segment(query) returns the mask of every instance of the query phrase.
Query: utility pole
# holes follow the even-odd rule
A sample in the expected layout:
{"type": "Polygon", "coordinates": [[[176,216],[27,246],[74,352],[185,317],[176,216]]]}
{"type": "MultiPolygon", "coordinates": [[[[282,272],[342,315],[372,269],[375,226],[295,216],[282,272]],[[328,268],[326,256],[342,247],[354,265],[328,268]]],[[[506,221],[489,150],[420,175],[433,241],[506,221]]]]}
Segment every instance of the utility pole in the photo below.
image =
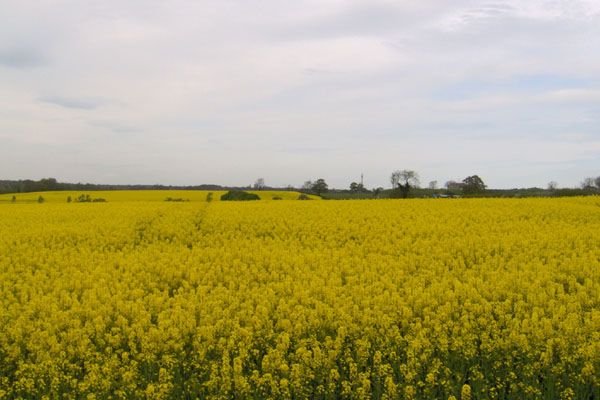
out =
{"type": "Polygon", "coordinates": [[[363,177],[363,173],[361,173],[361,187],[364,187],[363,177]]]}

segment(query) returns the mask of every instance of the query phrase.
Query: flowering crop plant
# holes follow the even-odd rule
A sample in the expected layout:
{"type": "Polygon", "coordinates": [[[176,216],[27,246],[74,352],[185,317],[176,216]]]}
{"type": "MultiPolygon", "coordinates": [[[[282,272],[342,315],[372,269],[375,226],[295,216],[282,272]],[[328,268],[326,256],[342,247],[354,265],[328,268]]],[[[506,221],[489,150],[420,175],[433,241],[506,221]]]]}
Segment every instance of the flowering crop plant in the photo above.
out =
{"type": "Polygon", "coordinates": [[[500,199],[210,202],[112,201],[108,192],[106,203],[66,203],[61,193],[60,202],[0,204],[0,398],[45,399],[450,399],[600,399],[600,198],[500,199]]]}

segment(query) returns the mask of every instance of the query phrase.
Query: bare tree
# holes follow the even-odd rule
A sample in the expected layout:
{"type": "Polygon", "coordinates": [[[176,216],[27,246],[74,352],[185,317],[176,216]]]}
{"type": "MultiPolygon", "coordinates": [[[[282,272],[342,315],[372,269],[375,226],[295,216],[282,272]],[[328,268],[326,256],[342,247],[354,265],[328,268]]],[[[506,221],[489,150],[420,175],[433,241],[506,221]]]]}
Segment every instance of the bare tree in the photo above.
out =
{"type": "Polygon", "coordinates": [[[393,172],[390,179],[392,183],[394,189],[399,189],[400,192],[403,198],[409,197],[408,196],[410,189],[414,187],[418,187],[419,183],[419,178],[418,173],[413,170],[398,170],[393,172]]]}
{"type": "Polygon", "coordinates": [[[594,181],[595,185],[599,190],[600,188],[600,176],[599,176],[597,177],[596,177],[594,181]]]}
{"type": "Polygon", "coordinates": [[[258,178],[253,185],[254,189],[258,190],[262,190],[266,187],[264,178],[258,178]]]}
{"type": "Polygon", "coordinates": [[[436,190],[438,185],[438,181],[436,180],[432,180],[434,181],[430,181],[428,185],[428,188],[432,190],[436,190]]]}
{"type": "Polygon", "coordinates": [[[313,182],[310,180],[303,182],[302,189],[305,190],[311,190],[313,186],[313,182]]]}
{"type": "Polygon", "coordinates": [[[547,190],[552,191],[556,190],[558,186],[557,182],[555,181],[550,181],[547,186],[547,190]]]}
{"type": "Polygon", "coordinates": [[[594,189],[594,188],[596,185],[595,178],[589,177],[588,177],[584,179],[584,180],[581,184],[582,189],[587,190],[594,189]]]}

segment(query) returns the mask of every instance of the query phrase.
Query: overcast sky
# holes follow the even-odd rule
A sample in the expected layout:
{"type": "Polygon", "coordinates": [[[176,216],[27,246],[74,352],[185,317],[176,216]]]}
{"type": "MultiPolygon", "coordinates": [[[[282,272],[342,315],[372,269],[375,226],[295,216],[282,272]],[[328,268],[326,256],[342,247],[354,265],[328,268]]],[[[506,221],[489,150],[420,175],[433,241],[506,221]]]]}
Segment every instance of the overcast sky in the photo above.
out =
{"type": "Polygon", "coordinates": [[[262,176],[268,185],[300,185],[307,179],[324,178],[332,187],[346,187],[364,173],[366,187],[389,186],[389,174],[396,169],[418,170],[423,185],[479,174],[490,187],[544,187],[551,179],[563,186],[576,186],[587,176],[600,176],[600,0],[502,0],[490,1],[444,0],[350,1],[328,0],[241,0],[189,1],[116,0],[88,1],[0,0],[0,180],[52,177],[71,182],[248,185],[262,176]]]}

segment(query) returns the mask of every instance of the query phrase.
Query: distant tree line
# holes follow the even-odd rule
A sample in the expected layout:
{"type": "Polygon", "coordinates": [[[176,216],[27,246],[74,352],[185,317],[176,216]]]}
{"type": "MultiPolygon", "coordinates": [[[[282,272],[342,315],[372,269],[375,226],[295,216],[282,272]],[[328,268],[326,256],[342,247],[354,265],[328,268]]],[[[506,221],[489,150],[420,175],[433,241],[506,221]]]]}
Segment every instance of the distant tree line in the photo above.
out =
{"type": "Polygon", "coordinates": [[[299,190],[293,186],[279,187],[271,187],[266,185],[263,178],[259,178],[253,185],[243,186],[225,186],[214,184],[186,185],[165,185],[155,184],[151,185],[137,184],[125,185],[103,184],[81,183],[67,183],[59,182],[54,178],[44,178],[37,181],[33,180],[0,180],[0,194],[15,193],[23,193],[53,191],[92,191],[127,190],[193,190],[216,191],[239,190],[265,190],[288,191],[294,191],[299,190]]]}
{"type": "Polygon", "coordinates": [[[558,184],[554,181],[549,183],[547,189],[539,188],[489,189],[480,176],[476,174],[468,176],[461,180],[451,180],[446,182],[443,188],[438,188],[438,181],[430,181],[425,189],[421,187],[419,175],[416,171],[406,169],[393,171],[390,177],[391,189],[385,189],[381,187],[367,189],[363,183],[351,182],[348,189],[330,189],[323,178],[316,181],[306,181],[302,187],[302,191],[320,196],[326,199],[354,199],[387,198],[432,197],[525,197],[580,196],[600,194],[600,177],[594,177],[586,178],[578,188],[558,188],[558,184]]]}
{"type": "Polygon", "coordinates": [[[406,169],[393,171],[390,177],[391,189],[386,189],[379,187],[368,189],[363,185],[362,176],[360,183],[355,181],[351,182],[348,189],[332,189],[323,178],[307,181],[298,189],[290,185],[284,188],[270,187],[265,184],[264,178],[259,178],[251,185],[240,187],[223,186],[214,184],[207,184],[184,186],[162,185],[120,185],[58,182],[55,178],[44,178],[37,181],[33,180],[0,180],[0,194],[54,191],[88,191],[111,190],[205,190],[209,191],[244,190],[265,190],[292,191],[299,190],[304,193],[317,195],[327,199],[405,198],[412,197],[450,197],[463,196],[467,197],[576,196],[600,194],[600,177],[588,177],[584,179],[578,188],[559,188],[557,183],[553,181],[548,183],[547,188],[489,189],[480,176],[475,174],[458,181],[452,180],[446,182],[443,188],[438,188],[438,181],[430,181],[425,188],[420,187],[420,181],[419,174],[413,170],[406,169]]]}
{"type": "Polygon", "coordinates": [[[33,180],[0,180],[0,194],[15,193],[46,192],[44,191],[89,191],[112,190],[216,190],[238,189],[233,187],[228,187],[212,184],[207,184],[188,186],[157,185],[120,185],[102,184],[80,183],[65,183],[59,182],[54,178],[45,178],[37,181],[33,180]]]}

